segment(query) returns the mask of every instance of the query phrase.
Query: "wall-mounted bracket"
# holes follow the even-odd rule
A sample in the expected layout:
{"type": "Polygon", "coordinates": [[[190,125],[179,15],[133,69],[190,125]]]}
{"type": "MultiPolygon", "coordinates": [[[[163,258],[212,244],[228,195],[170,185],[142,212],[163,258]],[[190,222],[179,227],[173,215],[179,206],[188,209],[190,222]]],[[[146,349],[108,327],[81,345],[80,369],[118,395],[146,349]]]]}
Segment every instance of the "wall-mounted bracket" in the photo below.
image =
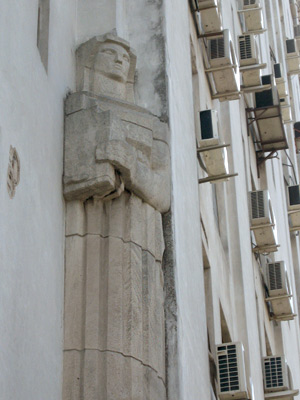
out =
{"type": "Polygon", "coordinates": [[[260,34],[266,32],[266,29],[264,28],[263,19],[263,8],[261,7],[254,7],[250,8],[245,8],[238,10],[237,11],[240,20],[242,25],[242,29],[243,35],[248,34],[260,34]]]}
{"type": "Polygon", "coordinates": [[[275,245],[271,244],[273,245],[257,246],[256,246],[252,249],[253,253],[268,254],[274,252],[276,252],[280,246],[281,245],[275,245]]]}
{"type": "Polygon", "coordinates": [[[287,294],[285,295],[281,295],[277,296],[269,297],[265,299],[266,302],[270,302],[274,300],[279,300],[285,298],[291,298],[293,297],[292,294],[287,294]]]}
{"type": "Polygon", "coordinates": [[[198,38],[203,39],[207,38],[211,38],[222,37],[224,32],[222,29],[222,31],[206,33],[202,34],[199,35],[198,38]]]}
{"type": "Polygon", "coordinates": [[[205,69],[205,72],[208,73],[219,71],[221,71],[227,69],[232,69],[236,70],[237,69],[237,65],[233,64],[235,65],[226,65],[217,67],[213,67],[205,69]]]}
{"type": "Polygon", "coordinates": [[[200,184],[203,183],[212,182],[228,180],[230,178],[236,176],[238,176],[238,173],[234,173],[232,174],[226,174],[215,176],[210,176],[206,178],[198,179],[198,183],[200,184]]]}
{"type": "MultiPolygon", "coordinates": [[[[258,69],[264,69],[268,66],[267,65],[266,63],[260,63],[262,64],[258,64],[252,65],[242,66],[239,68],[240,72],[244,72],[258,69]]],[[[265,85],[264,87],[266,87],[265,85]]]]}
{"type": "MultiPolygon", "coordinates": [[[[270,222],[269,224],[253,225],[250,227],[250,230],[255,230],[268,227],[275,227],[275,224],[273,223],[271,224],[270,222]]],[[[274,247],[274,245],[271,246],[274,247]]]]}
{"type": "Polygon", "coordinates": [[[258,29],[260,30],[247,31],[243,31],[243,35],[246,35],[251,34],[255,35],[263,33],[267,31],[267,29],[258,29]]]}
{"type": "Polygon", "coordinates": [[[279,322],[282,321],[289,321],[294,319],[297,315],[298,314],[287,314],[289,315],[277,316],[270,316],[270,320],[279,322]]]}
{"type": "Polygon", "coordinates": [[[264,397],[265,399],[266,400],[278,400],[282,399],[283,400],[293,397],[297,396],[299,394],[299,390],[289,390],[285,391],[275,392],[269,393],[265,393],[264,397]]]}
{"type": "Polygon", "coordinates": [[[201,11],[217,8],[219,7],[215,4],[211,5],[200,5],[197,0],[195,0],[196,6],[196,7],[195,11],[197,12],[201,12],[201,11]]]}
{"type": "Polygon", "coordinates": [[[236,91],[232,92],[228,92],[217,94],[211,96],[213,100],[218,99],[229,97],[231,97],[231,100],[236,99],[240,99],[241,95],[241,92],[239,91],[236,91]]]}
{"type": "Polygon", "coordinates": [[[239,10],[237,10],[237,13],[246,13],[256,11],[262,10],[262,7],[258,7],[256,8],[251,8],[239,10]]]}
{"type": "MultiPolygon", "coordinates": [[[[277,158],[277,157],[273,155],[278,153],[277,152],[276,150],[272,151],[266,156],[263,156],[259,155],[257,158],[257,164],[258,168],[260,166],[268,160],[273,158],[277,158]]],[[[257,154],[264,154],[262,153],[264,152],[259,152],[261,151],[257,152],[257,154]]]]}
{"type": "MultiPolygon", "coordinates": [[[[241,91],[244,93],[258,92],[270,89],[271,87],[271,85],[267,85],[251,86],[247,86],[241,85],[241,91]]],[[[242,70],[241,72],[243,72],[242,70]]]]}
{"type": "Polygon", "coordinates": [[[197,153],[199,153],[212,150],[219,149],[223,148],[230,147],[230,144],[219,144],[221,145],[216,145],[210,146],[199,148],[197,149],[197,153]]]}

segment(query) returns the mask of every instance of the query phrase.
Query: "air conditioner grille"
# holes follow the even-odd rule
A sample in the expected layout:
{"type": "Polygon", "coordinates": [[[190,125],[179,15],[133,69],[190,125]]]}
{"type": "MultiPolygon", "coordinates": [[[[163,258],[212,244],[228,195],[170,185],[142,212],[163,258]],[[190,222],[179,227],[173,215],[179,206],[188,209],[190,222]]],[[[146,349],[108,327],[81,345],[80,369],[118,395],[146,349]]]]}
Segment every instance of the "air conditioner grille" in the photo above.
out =
{"type": "Polygon", "coordinates": [[[255,192],[251,192],[251,199],[252,217],[253,219],[257,218],[261,218],[265,217],[264,200],[264,196],[263,191],[257,191],[255,192]]]}
{"type": "Polygon", "coordinates": [[[300,136],[300,122],[296,122],[294,125],[294,128],[295,138],[299,138],[300,136]]]}
{"type": "Polygon", "coordinates": [[[271,357],[269,358],[264,360],[265,368],[265,382],[266,388],[274,388],[278,387],[279,388],[284,386],[283,375],[282,362],[282,358],[280,357],[271,357]]]}
{"type": "Polygon", "coordinates": [[[274,63],[274,70],[276,80],[278,78],[282,78],[281,67],[280,63],[276,63],[275,65],[274,63]]]}
{"type": "Polygon", "coordinates": [[[287,54],[296,52],[295,40],[293,39],[288,39],[287,41],[286,39],[287,54]]]}
{"type": "Polygon", "coordinates": [[[289,196],[289,200],[290,206],[293,206],[300,205],[300,186],[298,185],[288,186],[289,196]]]}
{"type": "Polygon", "coordinates": [[[217,351],[222,351],[222,353],[218,355],[218,359],[220,386],[220,392],[238,391],[239,389],[238,363],[236,345],[235,344],[231,345],[225,346],[220,346],[217,351]]]}
{"type": "Polygon", "coordinates": [[[240,42],[240,51],[241,59],[248,59],[253,57],[252,54],[251,43],[251,39],[250,35],[245,35],[247,36],[241,37],[240,42]]]}
{"type": "Polygon", "coordinates": [[[282,289],[282,279],[281,268],[280,263],[270,263],[269,265],[268,263],[269,274],[270,290],[275,290],[282,289]]]}
{"type": "Polygon", "coordinates": [[[224,58],[225,56],[225,48],[224,39],[223,37],[221,38],[211,39],[210,42],[210,53],[211,59],[224,58]]]}

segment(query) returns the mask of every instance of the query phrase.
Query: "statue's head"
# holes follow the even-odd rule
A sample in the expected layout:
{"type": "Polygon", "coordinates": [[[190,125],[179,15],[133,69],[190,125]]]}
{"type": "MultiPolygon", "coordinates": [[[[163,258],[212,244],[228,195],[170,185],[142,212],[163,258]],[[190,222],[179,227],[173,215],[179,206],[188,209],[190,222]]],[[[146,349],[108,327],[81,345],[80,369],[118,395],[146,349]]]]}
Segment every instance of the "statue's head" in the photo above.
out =
{"type": "Polygon", "coordinates": [[[91,92],[97,95],[105,95],[129,101],[133,101],[133,87],[136,62],[136,57],[129,45],[129,43],[112,33],[109,33],[101,36],[95,37],[84,43],[77,49],[77,90],[82,90],[91,92]]]}
{"type": "Polygon", "coordinates": [[[130,56],[128,52],[124,47],[119,44],[110,42],[103,42],[99,47],[99,51],[95,58],[95,64],[94,66],[95,70],[109,78],[114,79],[120,82],[126,83],[128,79],[129,70],[130,66],[130,56]]]}

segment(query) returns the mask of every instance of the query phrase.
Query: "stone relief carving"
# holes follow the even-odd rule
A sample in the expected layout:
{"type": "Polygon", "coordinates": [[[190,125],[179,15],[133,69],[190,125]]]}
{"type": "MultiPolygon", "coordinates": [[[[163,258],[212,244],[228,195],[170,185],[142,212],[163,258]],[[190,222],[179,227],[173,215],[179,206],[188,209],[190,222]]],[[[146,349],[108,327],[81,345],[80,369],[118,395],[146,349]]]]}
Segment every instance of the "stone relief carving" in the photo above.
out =
{"type": "Polygon", "coordinates": [[[130,102],[134,102],[133,88],[136,63],[136,56],[130,47],[128,42],[111,33],[106,34],[106,35],[95,37],[84,43],[77,49],[76,56],[76,85],[77,91],[85,91],[100,95],[110,96],[122,100],[126,100],[130,102]]]}
{"type": "Polygon", "coordinates": [[[136,60],[136,56],[127,42],[110,33],[90,40],[80,46],[76,54],[77,64],[76,76],[77,90],[66,101],[64,181],[64,194],[67,201],[66,238],[65,325],[64,358],[64,400],[124,399],[128,400],[165,399],[165,370],[163,284],[161,265],[164,248],[161,214],[169,209],[170,201],[169,143],[167,126],[144,109],[133,104],[133,88],[136,60]]]}
{"type": "Polygon", "coordinates": [[[85,199],[93,195],[105,198],[115,192],[119,192],[124,183],[126,188],[136,194],[162,212],[168,211],[170,202],[169,151],[167,126],[145,110],[127,102],[114,100],[112,96],[118,99],[132,98],[132,82],[136,60],[135,56],[126,42],[111,35],[97,37],[80,46],[77,56],[79,66],[77,70],[77,87],[81,89],[88,88],[91,92],[77,92],[68,99],[66,112],[68,116],[66,122],[64,191],[66,199],[85,199]],[[85,64],[83,57],[87,59],[85,64]]]}
{"type": "Polygon", "coordinates": [[[20,179],[20,160],[17,152],[15,148],[11,146],[10,145],[9,160],[7,175],[7,187],[10,198],[13,198],[15,194],[16,187],[19,183],[20,179]]]}

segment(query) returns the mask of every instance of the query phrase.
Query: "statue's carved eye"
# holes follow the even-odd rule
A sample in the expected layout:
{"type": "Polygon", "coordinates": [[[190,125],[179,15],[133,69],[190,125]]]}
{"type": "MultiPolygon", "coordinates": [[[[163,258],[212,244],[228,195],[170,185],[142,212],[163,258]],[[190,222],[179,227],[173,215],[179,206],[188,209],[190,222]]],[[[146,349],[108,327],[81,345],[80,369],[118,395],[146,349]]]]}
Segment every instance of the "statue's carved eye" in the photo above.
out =
{"type": "Polygon", "coordinates": [[[114,55],[115,53],[115,51],[111,49],[105,49],[101,52],[109,55],[114,55]]]}
{"type": "Polygon", "coordinates": [[[129,58],[127,54],[124,54],[123,56],[124,60],[127,60],[125,61],[129,62],[129,58]]]}

